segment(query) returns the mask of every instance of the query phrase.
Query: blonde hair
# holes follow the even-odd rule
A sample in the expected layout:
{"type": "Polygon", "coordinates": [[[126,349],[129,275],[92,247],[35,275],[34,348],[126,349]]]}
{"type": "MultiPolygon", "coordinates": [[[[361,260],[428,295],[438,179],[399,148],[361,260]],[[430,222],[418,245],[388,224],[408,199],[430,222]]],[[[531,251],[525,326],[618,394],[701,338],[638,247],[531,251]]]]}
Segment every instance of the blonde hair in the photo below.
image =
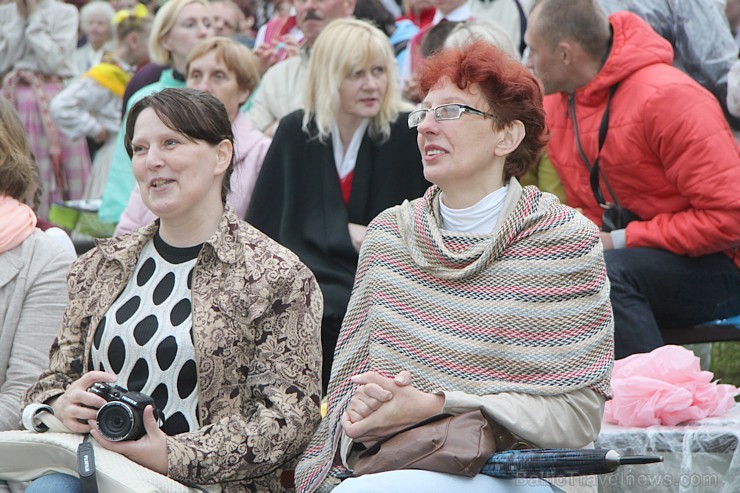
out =
{"type": "Polygon", "coordinates": [[[444,45],[445,49],[455,48],[456,49],[461,49],[479,40],[495,46],[508,55],[519,61],[521,55],[508,34],[495,22],[483,20],[475,20],[460,23],[453,29],[445,40],[444,45]]]}
{"type": "Polygon", "coordinates": [[[243,44],[232,39],[224,37],[215,37],[209,39],[203,40],[194,46],[187,59],[186,72],[185,70],[186,78],[190,70],[190,66],[193,61],[198,59],[215,50],[218,59],[223,61],[227,68],[235,73],[238,85],[241,90],[247,89],[251,92],[256,87],[260,80],[260,75],[258,67],[258,61],[256,55],[243,44]]]}
{"type": "Polygon", "coordinates": [[[377,58],[382,58],[387,75],[387,86],[379,113],[372,118],[369,128],[370,136],[374,138],[387,139],[390,134],[390,125],[397,117],[399,112],[407,109],[406,104],[401,102],[396,63],[388,38],[382,31],[367,22],[354,19],[338,19],[331,22],[320,34],[313,45],[308,69],[306,97],[304,107],[303,130],[308,132],[310,121],[315,118],[320,140],[327,140],[341,105],[339,90],[342,83],[353,72],[366,67],[377,58]]]}
{"type": "Polygon", "coordinates": [[[196,3],[203,5],[210,13],[210,4],[205,0],[168,0],[158,11],[155,16],[149,39],[149,53],[151,61],[162,64],[169,64],[172,62],[171,53],[164,48],[161,44],[162,39],[168,34],[174,25],[180,12],[188,5],[196,3]]]}
{"type": "Polygon", "coordinates": [[[25,129],[12,105],[7,99],[0,97],[0,195],[5,195],[25,203],[25,196],[30,186],[37,182],[33,169],[35,162],[26,134],[25,129]]]}

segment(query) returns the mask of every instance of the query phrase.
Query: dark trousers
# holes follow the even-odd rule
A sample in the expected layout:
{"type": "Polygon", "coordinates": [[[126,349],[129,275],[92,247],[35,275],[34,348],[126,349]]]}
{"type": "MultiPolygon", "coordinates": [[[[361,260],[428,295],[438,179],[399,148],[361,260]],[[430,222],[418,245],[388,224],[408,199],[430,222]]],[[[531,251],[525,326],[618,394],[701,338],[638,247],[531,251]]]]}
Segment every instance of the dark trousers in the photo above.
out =
{"type": "Polygon", "coordinates": [[[343,319],[337,316],[325,316],[322,320],[322,328],[321,332],[323,365],[322,363],[322,394],[326,395],[336,346],[343,319]]]}
{"type": "Polygon", "coordinates": [[[615,322],[615,358],[619,359],[635,353],[648,352],[664,344],[660,329],[680,328],[740,314],[740,271],[727,255],[720,253],[692,258],[662,250],[649,248],[624,248],[604,252],[611,289],[611,298],[615,322]]]}

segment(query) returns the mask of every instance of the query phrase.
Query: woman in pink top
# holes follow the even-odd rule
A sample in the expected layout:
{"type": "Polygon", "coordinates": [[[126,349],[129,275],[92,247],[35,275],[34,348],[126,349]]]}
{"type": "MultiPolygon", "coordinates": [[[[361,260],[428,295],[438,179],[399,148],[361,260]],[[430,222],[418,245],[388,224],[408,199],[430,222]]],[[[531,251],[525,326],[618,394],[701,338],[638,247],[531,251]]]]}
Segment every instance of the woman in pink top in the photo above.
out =
{"type": "MultiPolygon", "coordinates": [[[[186,79],[188,87],[208,92],[218,98],[225,106],[230,118],[235,138],[235,168],[231,178],[231,192],[227,201],[235,208],[239,217],[244,217],[251,198],[255,183],[271,140],[259,131],[253,128],[240,111],[240,107],[247,99],[260,80],[256,56],[247,48],[234,40],[222,37],[217,37],[202,41],[194,47],[189,56],[186,69],[186,79]]],[[[126,233],[150,223],[156,219],[155,215],[146,208],[137,186],[131,194],[128,205],[119,222],[115,232],[116,236],[126,233]]]]}

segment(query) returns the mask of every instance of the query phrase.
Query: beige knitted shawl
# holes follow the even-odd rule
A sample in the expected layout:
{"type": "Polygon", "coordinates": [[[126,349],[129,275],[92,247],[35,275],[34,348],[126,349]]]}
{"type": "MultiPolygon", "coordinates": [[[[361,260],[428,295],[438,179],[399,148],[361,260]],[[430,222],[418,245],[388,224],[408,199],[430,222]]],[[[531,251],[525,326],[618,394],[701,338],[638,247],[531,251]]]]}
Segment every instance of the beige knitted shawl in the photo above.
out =
{"type": "Polygon", "coordinates": [[[432,186],[424,197],[388,210],[377,217],[369,227],[360,258],[355,285],[336,350],[330,385],[328,414],[308,448],[297,470],[298,491],[315,491],[330,471],[333,477],[344,469],[333,464],[340,432],[339,419],[355,390],[348,378],[369,369],[390,376],[404,369],[412,372],[414,385],[424,392],[456,390],[478,395],[508,392],[555,396],[587,387],[610,397],[610,373],[613,360],[613,322],[605,267],[598,229],[586,218],[533,187],[524,187],[512,211],[493,234],[452,233],[439,228],[438,188],[432,186]]]}

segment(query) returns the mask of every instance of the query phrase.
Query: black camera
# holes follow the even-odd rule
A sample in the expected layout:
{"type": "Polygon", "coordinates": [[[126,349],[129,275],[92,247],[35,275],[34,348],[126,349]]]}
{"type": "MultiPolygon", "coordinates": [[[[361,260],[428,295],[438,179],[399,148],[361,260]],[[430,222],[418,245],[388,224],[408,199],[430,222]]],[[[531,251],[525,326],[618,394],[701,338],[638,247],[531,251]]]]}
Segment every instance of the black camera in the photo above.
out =
{"type": "Polygon", "coordinates": [[[606,232],[623,229],[632,221],[640,221],[641,219],[637,214],[627,209],[615,204],[607,204],[604,208],[602,219],[602,224],[601,231],[606,232]]]}
{"type": "Polygon", "coordinates": [[[162,422],[163,418],[162,412],[157,409],[152,397],[136,391],[129,391],[124,387],[97,382],[87,390],[103,398],[108,402],[97,411],[97,422],[99,430],[104,437],[111,441],[137,440],[145,434],[145,428],[143,422],[143,412],[147,405],[153,405],[155,418],[162,422]]]}

